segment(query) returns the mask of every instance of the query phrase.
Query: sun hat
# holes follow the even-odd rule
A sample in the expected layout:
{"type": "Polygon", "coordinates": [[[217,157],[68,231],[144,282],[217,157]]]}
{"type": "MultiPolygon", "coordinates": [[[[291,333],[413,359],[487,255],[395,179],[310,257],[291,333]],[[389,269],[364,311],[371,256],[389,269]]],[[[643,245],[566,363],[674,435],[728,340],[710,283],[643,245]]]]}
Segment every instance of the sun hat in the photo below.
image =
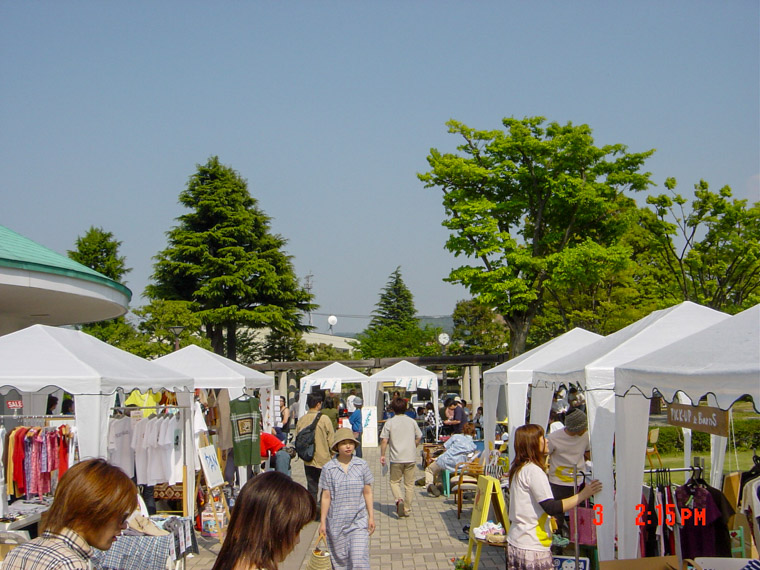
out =
{"type": "Polygon", "coordinates": [[[565,420],[565,428],[571,432],[582,432],[588,428],[586,414],[581,410],[577,409],[566,415],[565,420]]]}
{"type": "Polygon", "coordinates": [[[354,404],[354,406],[359,406],[363,405],[363,401],[362,398],[358,397],[356,397],[353,402],[354,404]]]}
{"type": "Polygon", "coordinates": [[[455,396],[457,397],[454,397],[454,401],[460,403],[462,402],[461,398],[459,396],[455,396]]]}
{"type": "Polygon", "coordinates": [[[331,448],[333,451],[337,452],[336,448],[340,443],[344,441],[349,440],[353,442],[357,445],[359,445],[359,441],[355,438],[352,430],[348,428],[341,428],[336,431],[331,448]]]}

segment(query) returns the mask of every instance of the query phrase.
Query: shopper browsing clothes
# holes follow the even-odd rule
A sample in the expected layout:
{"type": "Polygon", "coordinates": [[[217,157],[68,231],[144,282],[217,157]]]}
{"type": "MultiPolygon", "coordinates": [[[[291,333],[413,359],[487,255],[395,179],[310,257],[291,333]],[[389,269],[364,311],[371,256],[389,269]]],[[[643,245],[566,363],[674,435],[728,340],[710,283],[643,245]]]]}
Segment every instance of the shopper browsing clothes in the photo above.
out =
{"type": "Polygon", "coordinates": [[[331,557],[333,570],[348,570],[369,569],[369,538],[375,529],[372,486],[373,478],[368,465],[363,459],[354,456],[354,451],[358,443],[351,429],[341,427],[336,433],[332,449],[337,455],[323,467],[320,479],[319,488],[321,492],[321,523],[318,531],[326,537],[331,557]]]}
{"type": "Polygon", "coordinates": [[[415,464],[417,456],[416,448],[421,440],[422,434],[417,422],[405,414],[407,406],[405,401],[399,397],[392,399],[391,407],[395,415],[386,421],[380,435],[381,441],[381,465],[385,466],[388,460],[390,464],[390,488],[396,502],[396,509],[398,517],[409,516],[411,512],[411,505],[414,494],[414,484],[415,464]],[[404,482],[405,491],[402,495],[401,486],[402,478],[404,482]],[[386,461],[386,451],[389,455],[386,461]]]}
{"type": "Polygon", "coordinates": [[[43,531],[41,536],[13,549],[6,557],[2,565],[4,570],[19,570],[24,569],[51,570],[56,569],[86,570],[92,567],[93,548],[108,550],[127,525],[127,520],[137,507],[137,488],[128,476],[120,469],[101,459],[90,459],[79,463],[70,468],[61,478],[55,493],[53,504],[43,517],[38,527],[43,531]]]}
{"type": "Polygon", "coordinates": [[[361,442],[363,431],[362,411],[363,405],[363,400],[356,396],[353,401],[354,410],[349,417],[349,422],[354,436],[358,443],[356,447],[355,454],[358,457],[362,458],[362,451],[361,442]]]}
{"type": "MultiPolygon", "coordinates": [[[[573,482],[575,469],[582,472],[586,460],[590,458],[590,445],[587,427],[587,417],[581,410],[577,409],[566,415],[564,429],[560,429],[551,433],[546,436],[549,452],[549,467],[548,476],[554,499],[564,499],[570,497],[574,494],[573,482]]],[[[569,529],[564,515],[557,517],[558,533],[565,538],[569,538],[569,529]]]]}
{"type": "Polygon", "coordinates": [[[553,558],[551,553],[552,535],[550,528],[550,516],[559,516],[601,490],[603,485],[597,480],[593,480],[579,493],[564,499],[554,499],[545,469],[548,446],[542,426],[534,424],[527,424],[516,429],[514,436],[515,459],[509,471],[510,491],[509,513],[510,527],[507,537],[508,549],[507,557],[509,570],[553,570],[553,558]]]}
{"type": "Polygon", "coordinates": [[[245,569],[271,570],[276,568],[297,545],[301,529],[316,517],[316,503],[304,487],[282,473],[272,471],[255,476],[244,485],[239,494],[232,512],[225,539],[212,570],[245,569]]]}

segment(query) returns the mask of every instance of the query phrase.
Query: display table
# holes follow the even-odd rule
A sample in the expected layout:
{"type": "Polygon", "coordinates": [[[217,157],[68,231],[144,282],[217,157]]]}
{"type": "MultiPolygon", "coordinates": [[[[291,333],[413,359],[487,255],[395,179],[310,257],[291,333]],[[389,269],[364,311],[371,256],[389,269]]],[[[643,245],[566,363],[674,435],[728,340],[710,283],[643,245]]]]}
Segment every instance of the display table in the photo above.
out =
{"type": "Polygon", "coordinates": [[[9,511],[7,517],[0,520],[0,531],[13,531],[27,528],[39,522],[43,513],[48,510],[50,505],[36,502],[28,502],[20,500],[9,505],[9,511]]]}

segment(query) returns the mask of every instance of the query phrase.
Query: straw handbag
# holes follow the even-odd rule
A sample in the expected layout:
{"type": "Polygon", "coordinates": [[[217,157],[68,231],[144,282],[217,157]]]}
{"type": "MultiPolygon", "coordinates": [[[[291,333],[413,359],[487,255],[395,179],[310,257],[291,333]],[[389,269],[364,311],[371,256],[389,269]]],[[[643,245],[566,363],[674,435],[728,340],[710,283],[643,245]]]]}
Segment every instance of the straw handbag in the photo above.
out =
{"type": "Polygon", "coordinates": [[[329,552],[327,549],[325,536],[321,534],[309,558],[306,568],[306,570],[331,570],[332,566],[329,552]],[[324,547],[320,547],[320,543],[325,542],[324,547]]]}

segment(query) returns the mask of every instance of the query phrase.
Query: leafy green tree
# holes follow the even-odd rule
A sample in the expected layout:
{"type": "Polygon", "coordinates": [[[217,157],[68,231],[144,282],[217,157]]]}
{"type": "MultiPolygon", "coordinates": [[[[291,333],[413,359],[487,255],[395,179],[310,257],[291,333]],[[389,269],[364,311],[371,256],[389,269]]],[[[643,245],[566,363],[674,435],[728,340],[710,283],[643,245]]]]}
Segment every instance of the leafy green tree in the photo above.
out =
{"type": "Polygon", "coordinates": [[[132,269],[126,267],[126,258],[119,255],[119,249],[122,244],[121,241],[116,240],[112,232],[108,232],[103,229],[91,226],[83,236],[76,238],[76,249],[67,251],[69,258],[94,270],[117,282],[124,284],[123,278],[132,269]]]}
{"type": "Polygon", "coordinates": [[[304,340],[301,331],[295,330],[282,330],[272,329],[264,342],[263,358],[268,361],[288,361],[307,360],[307,346],[304,340]]]}
{"type": "Polygon", "coordinates": [[[440,354],[440,347],[435,339],[442,329],[427,325],[422,329],[415,323],[409,323],[405,325],[391,325],[373,329],[369,328],[357,335],[357,342],[349,342],[358,349],[362,358],[408,357],[413,356],[435,356],[440,354]]]}
{"type": "Polygon", "coordinates": [[[327,361],[350,360],[355,359],[351,353],[337,349],[336,347],[326,343],[309,343],[306,348],[307,354],[307,360],[316,361],[327,361]]]}
{"type": "Polygon", "coordinates": [[[454,327],[452,337],[452,343],[449,351],[453,353],[466,354],[494,354],[503,353],[508,345],[509,332],[502,318],[489,307],[484,305],[476,300],[464,300],[457,303],[453,313],[454,327]]]}
{"type": "Polygon", "coordinates": [[[674,302],[688,300],[730,313],[738,312],[757,303],[760,299],[760,201],[747,207],[747,200],[732,199],[731,189],[726,185],[717,192],[710,191],[708,183],[702,180],[695,186],[694,198],[691,203],[675,191],[678,182],[673,178],[667,178],[665,185],[669,192],[656,196],[650,196],[646,201],[654,208],[644,219],[645,226],[650,230],[652,239],[652,266],[664,278],[659,281],[662,294],[674,302]]]}
{"type": "Polygon", "coordinates": [[[161,299],[155,299],[145,306],[132,311],[139,319],[138,328],[144,339],[145,345],[139,354],[146,358],[156,358],[174,351],[175,337],[169,328],[175,326],[181,326],[185,327],[179,335],[179,348],[195,344],[207,349],[211,349],[211,342],[205,337],[201,319],[199,315],[191,310],[191,303],[186,301],[168,301],[161,299]]]}
{"type": "Polygon", "coordinates": [[[318,307],[311,303],[313,296],[301,287],[295,275],[291,259],[283,250],[287,240],[270,232],[270,219],[258,206],[257,202],[248,192],[247,182],[231,167],[221,164],[218,157],[213,156],[190,177],[186,189],[180,193],[179,201],[191,211],[178,218],[179,224],[168,232],[169,246],[157,255],[152,283],[145,291],[151,299],[183,300],[191,303],[192,311],[199,314],[214,351],[235,360],[237,349],[236,340],[238,327],[262,328],[267,327],[279,330],[303,330],[309,327],[301,324],[301,314],[318,307]]]}
{"type": "Polygon", "coordinates": [[[369,325],[369,329],[376,329],[391,326],[404,326],[417,323],[415,316],[416,312],[412,294],[402,279],[400,267],[397,267],[390,276],[386,285],[381,294],[380,299],[373,313],[373,317],[369,325]]]}
{"type": "Polygon", "coordinates": [[[449,132],[460,136],[464,142],[457,147],[459,154],[442,153],[432,148],[427,159],[431,170],[418,176],[427,186],[441,188],[446,217],[443,223],[451,232],[445,247],[456,255],[471,258],[474,262],[453,269],[447,280],[465,286],[475,298],[501,312],[510,331],[510,357],[524,352],[532,322],[540,312],[545,298],[547,285],[568,255],[578,256],[583,250],[574,251],[590,239],[601,247],[612,247],[630,220],[629,211],[636,206],[622,192],[643,190],[651,185],[649,173],[640,172],[644,162],[654,151],[630,154],[622,144],[595,146],[590,126],[552,123],[546,125],[543,116],[521,119],[507,118],[502,121],[505,130],[478,131],[454,120],[448,122],[449,132]]]}

